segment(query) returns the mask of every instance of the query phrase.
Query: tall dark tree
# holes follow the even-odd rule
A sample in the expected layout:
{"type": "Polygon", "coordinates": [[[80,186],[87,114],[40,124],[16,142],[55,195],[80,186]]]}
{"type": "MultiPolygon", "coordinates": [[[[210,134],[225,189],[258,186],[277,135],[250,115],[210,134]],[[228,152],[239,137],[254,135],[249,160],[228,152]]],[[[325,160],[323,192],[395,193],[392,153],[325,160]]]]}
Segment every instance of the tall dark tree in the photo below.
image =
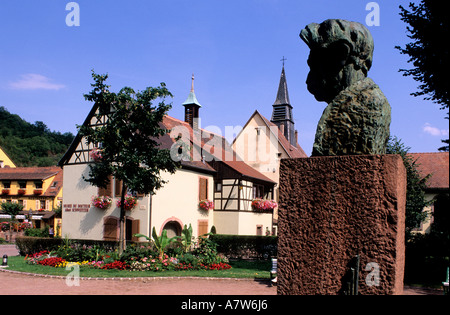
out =
{"type": "Polygon", "coordinates": [[[99,107],[97,115],[99,119],[106,114],[108,119],[104,126],[91,127],[85,126],[80,127],[80,134],[86,137],[88,142],[101,147],[101,158],[90,165],[89,177],[84,179],[97,187],[106,187],[109,176],[113,176],[122,182],[119,239],[119,253],[121,254],[125,248],[125,235],[124,231],[125,219],[124,201],[127,190],[143,194],[154,194],[165,182],[161,177],[161,172],[166,171],[173,174],[178,166],[171,158],[169,149],[159,149],[158,138],[169,132],[160,126],[164,116],[172,106],[164,102],[165,97],[173,96],[162,82],[158,88],[149,87],[141,92],[135,92],[131,87],[124,87],[117,93],[109,92],[109,86],[104,83],[108,75],[100,75],[93,73],[92,75],[95,83],[91,84],[93,89],[90,93],[85,95],[85,99],[96,103],[99,107]],[[158,98],[160,103],[153,104],[158,98]]]}
{"type": "MultiPolygon", "coordinates": [[[[440,105],[443,110],[447,109],[447,117],[444,118],[449,120],[449,115],[448,111],[450,102],[450,89],[449,46],[447,42],[450,37],[450,18],[446,1],[432,0],[422,0],[419,4],[409,3],[409,11],[400,5],[400,10],[401,20],[408,24],[407,28],[408,36],[412,41],[403,48],[396,46],[402,54],[407,54],[411,58],[407,61],[413,64],[414,68],[410,69],[400,69],[404,76],[412,76],[413,79],[421,83],[418,87],[418,91],[411,94],[415,96],[425,96],[425,99],[430,100],[440,105]]],[[[438,149],[442,151],[449,151],[449,138],[441,141],[447,145],[438,149]]]]}

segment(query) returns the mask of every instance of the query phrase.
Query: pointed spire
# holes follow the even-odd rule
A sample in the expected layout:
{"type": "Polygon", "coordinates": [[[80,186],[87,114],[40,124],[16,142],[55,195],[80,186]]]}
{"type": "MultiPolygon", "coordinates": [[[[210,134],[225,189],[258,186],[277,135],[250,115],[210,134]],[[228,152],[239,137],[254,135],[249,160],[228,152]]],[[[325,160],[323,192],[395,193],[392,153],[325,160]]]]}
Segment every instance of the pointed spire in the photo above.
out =
{"type": "Polygon", "coordinates": [[[187,99],[186,100],[186,101],[181,104],[185,106],[188,105],[192,105],[190,104],[196,105],[200,107],[202,107],[201,106],[198,101],[195,95],[194,90],[194,74],[192,74],[191,81],[191,89],[187,99]]]}
{"type": "Polygon", "coordinates": [[[290,104],[287,85],[285,72],[284,67],[284,60],[287,60],[283,58],[283,65],[280,80],[276,99],[273,105],[283,105],[290,104]]]}
{"type": "Polygon", "coordinates": [[[273,105],[273,109],[272,113],[271,122],[277,125],[281,132],[289,142],[291,144],[295,146],[296,145],[295,132],[294,122],[292,112],[293,107],[291,106],[289,98],[284,66],[284,62],[287,58],[280,59],[283,63],[276,99],[273,105]]]}
{"type": "Polygon", "coordinates": [[[192,74],[191,81],[191,89],[187,99],[186,100],[182,105],[185,107],[185,122],[189,123],[190,126],[195,130],[197,130],[199,126],[199,109],[201,106],[198,101],[195,95],[194,90],[194,74],[192,74]]]}

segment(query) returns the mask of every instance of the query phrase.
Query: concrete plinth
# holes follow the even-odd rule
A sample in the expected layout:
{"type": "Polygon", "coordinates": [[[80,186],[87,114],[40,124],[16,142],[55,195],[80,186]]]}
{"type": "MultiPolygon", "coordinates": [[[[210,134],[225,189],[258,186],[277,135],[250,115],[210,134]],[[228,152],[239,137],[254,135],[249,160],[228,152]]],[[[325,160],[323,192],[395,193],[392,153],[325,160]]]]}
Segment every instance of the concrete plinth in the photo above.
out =
{"type": "Polygon", "coordinates": [[[358,294],[402,294],[403,290],[406,185],[406,173],[401,157],[397,155],[369,155],[360,156],[318,157],[281,160],[280,172],[278,267],[278,294],[344,294],[347,288],[349,265],[356,254],[360,256],[358,294]]]}

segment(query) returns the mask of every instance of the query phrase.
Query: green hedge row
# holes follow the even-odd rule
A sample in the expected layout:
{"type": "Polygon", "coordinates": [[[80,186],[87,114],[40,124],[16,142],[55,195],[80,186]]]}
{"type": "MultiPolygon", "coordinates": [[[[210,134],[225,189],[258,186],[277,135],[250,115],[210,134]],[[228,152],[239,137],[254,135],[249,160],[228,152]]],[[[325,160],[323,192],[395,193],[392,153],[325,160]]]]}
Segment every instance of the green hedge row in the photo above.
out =
{"type": "Polygon", "coordinates": [[[267,259],[277,256],[277,236],[256,236],[234,235],[228,235],[217,234],[211,235],[211,239],[216,243],[218,252],[223,254],[230,259],[267,259]]]}
{"type": "MultiPolygon", "coordinates": [[[[218,252],[223,254],[230,259],[267,259],[277,256],[277,236],[251,236],[229,235],[214,234],[209,237],[216,243],[218,252]]],[[[58,238],[48,238],[38,237],[22,236],[16,238],[16,245],[21,256],[29,255],[44,250],[55,250],[60,246],[64,245],[66,240],[58,238]]],[[[114,241],[88,240],[83,240],[71,239],[69,244],[77,244],[83,246],[98,246],[102,248],[107,248],[113,251],[118,247],[118,242],[114,241]]]]}
{"type": "MultiPolygon", "coordinates": [[[[59,238],[48,238],[38,237],[22,236],[16,238],[16,246],[19,250],[19,254],[23,256],[28,255],[44,250],[52,251],[65,244],[66,240],[59,238]]],[[[82,246],[97,246],[114,250],[118,247],[118,242],[114,241],[87,240],[82,240],[72,239],[69,240],[70,244],[78,244],[82,246]]]]}

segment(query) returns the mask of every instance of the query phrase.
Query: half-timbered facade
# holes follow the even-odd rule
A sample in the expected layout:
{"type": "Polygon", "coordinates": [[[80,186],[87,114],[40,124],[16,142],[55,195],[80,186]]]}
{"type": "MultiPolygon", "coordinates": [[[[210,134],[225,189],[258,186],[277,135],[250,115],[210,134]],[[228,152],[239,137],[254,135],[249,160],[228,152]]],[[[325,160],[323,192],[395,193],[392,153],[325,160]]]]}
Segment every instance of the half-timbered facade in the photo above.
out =
{"type": "MultiPolygon", "coordinates": [[[[184,225],[192,224],[194,237],[209,232],[213,224],[219,234],[241,234],[256,235],[272,228],[272,211],[263,212],[252,210],[251,203],[253,196],[264,197],[271,197],[275,183],[238,159],[224,138],[198,127],[198,123],[187,114],[184,121],[168,116],[163,117],[162,126],[172,132],[159,138],[160,149],[174,149],[178,152],[177,143],[179,135],[183,133],[184,143],[188,144],[187,156],[179,161],[179,169],[173,174],[163,173],[162,178],[168,182],[153,195],[137,196],[137,206],[132,210],[126,212],[126,238],[132,241],[135,233],[150,235],[153,226],[159,234],[165,229],[169,236],[180,235],[184,225]],[[214,206],[209,210],[202,209],[198,203],[203,200],[212,201],[214,206]],[[217,193],[218,187],[223,187],[223,193],[217,193]]],[[[89,164],[94,162],[90,153],[97,148],[78,134],[69,149],[59,163],[64,169],[63,235],[71,238],[112,240],[118,239],[120,209],[115,205],[119,198],[121,183],[111,178],[107,189],[100,189],[83,180],[89,173],[89,164]],[[112,198],[111,206],[105,210],[93,206],[92,197],[106,194],[112,198]]],[[[96,118],[97,108],[95,104],[84,123],[85,126],[95,127],[107,123],[107,116],[96,118]]],[[[186,107],[192,106],[191,100],[196,101],[193,85],[188,100],[182,104],[186,107]]]]}

